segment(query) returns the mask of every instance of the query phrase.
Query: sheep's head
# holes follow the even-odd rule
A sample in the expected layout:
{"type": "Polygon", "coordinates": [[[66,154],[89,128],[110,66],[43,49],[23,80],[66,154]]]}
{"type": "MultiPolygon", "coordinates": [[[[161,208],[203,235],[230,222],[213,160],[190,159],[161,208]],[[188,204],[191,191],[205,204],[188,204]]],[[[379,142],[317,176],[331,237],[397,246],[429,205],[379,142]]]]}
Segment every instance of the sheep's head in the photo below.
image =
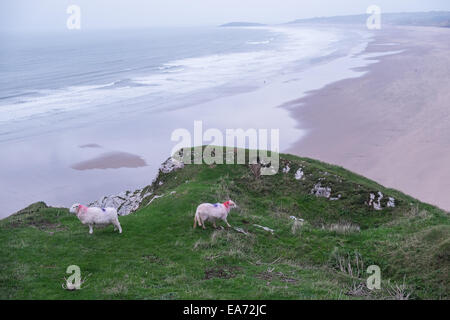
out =
{"type": "Polygon", "coordinates": [[[74,214],[78,214],[79,209],[81,205],[77,203],[78,204],[73,204],[71,208],[70,209],[70,213],[74,214]]]}
{"type": "Polygon", "coordinates": [[[230,208],[237,208],[238,207],[235,202],[231,201],[233,200],[229,200],[227,201],[230,208]]]}

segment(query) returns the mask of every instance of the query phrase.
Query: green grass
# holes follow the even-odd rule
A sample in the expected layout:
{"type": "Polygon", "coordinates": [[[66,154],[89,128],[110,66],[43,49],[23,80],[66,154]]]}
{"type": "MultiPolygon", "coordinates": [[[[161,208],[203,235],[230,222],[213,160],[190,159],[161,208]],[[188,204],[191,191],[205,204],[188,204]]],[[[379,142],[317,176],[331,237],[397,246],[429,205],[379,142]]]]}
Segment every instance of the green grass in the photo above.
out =
{"type": "Polygon", "coordinates": [[[137,212],[120,218],[124,233],[113,232],[113,226],[94,230],[94,235],[64,208],[50,208],[40,202],[0,222],[0,299],[374,299],[389,299],[407,296],[411,299],[449,299],[450,227],[448,214],[437,208],[420,202],[395,190],[387,189],[370,180],[341,168],[309,159],[282,154],[280,167],[288,163],[291,171],[270,176],[255,176],[248,165],[186,165],[184,169],[161,175],[146,189],[164,197],[156,199],[149,206],[145,200],[137,212]],[[192,228],[195,209],[199,203],[224,201],[232,198],[241,208],[231,212],[228,220],[231,225],[246,230],[249,234],[240,233],[233,229],[192,228]],[[365,283],[365,269],[373,263],[381,268],[382,289],[351,294],[353,288],[365,283]],[[62,288],[68,265],[79,265],[84,282],[81,290],[69,291],[62,288]],[[366,205],[370,192],[378,192],[396,199],[396,207],[377,211],[366,205]],[[340,200],[332,201],[311,195],[311,189],[320,180],[323,185],[332,187],[332,197],[341,194],[340,200]],[[352,224],[350,231],[332,230],[331,225],[352,224]],[[305,174],[305,180],[296,180],[293,175],[301,165],[305,174]],[[290,216],[302,217],[306,223],[294,226],[290,216]],[[340,269],[339,261],[350,267],[354,275],[340,269]],[[274,235],[253,225],[265,226],[275,230],[274,235]]]}

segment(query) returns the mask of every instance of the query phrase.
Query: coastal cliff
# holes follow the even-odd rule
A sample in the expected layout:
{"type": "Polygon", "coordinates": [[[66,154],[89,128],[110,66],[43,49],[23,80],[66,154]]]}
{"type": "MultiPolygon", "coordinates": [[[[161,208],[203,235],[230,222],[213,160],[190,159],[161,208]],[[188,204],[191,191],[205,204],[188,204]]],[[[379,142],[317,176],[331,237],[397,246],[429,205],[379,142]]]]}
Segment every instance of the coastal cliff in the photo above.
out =
{"type": "Polygon", "coordinates": [[[120,204],[122,234],[113,233],[111,227],[96,230],[92,236],[66,208],[51,208],[41,202],[0,221],[1,299],[102,299],[106,298],[135,299],[151,298],[162,299],[199,299],[203,298],[232,299],[306,299],[315,298],[338,299],[410,299],[448,298],[449,251],[450,222],[448,213],[341,168],[310,159],[281,153],[279,171],[276,175],[263,176],[258,174],[258,164],[225,165],[185,164],[170,158],[163,164],[152,184],[140,190],[98,200],[95,205],[120,204]],[[232,227],[228,229],[221,225],[215,230],[208,222],[206,230],[192,228],[195,207],[202,202],[216,203],[232,198],[240,208],[231,212],[228,220],[232,227]],[[81,290],[71,291],[62,289],[66,268],[74,264],[80,266],[85,285],[81,290]],[[370,265],[380,266],[382,278],[381,289],[372,291],[366,287],[366,268],[370,265]]]}

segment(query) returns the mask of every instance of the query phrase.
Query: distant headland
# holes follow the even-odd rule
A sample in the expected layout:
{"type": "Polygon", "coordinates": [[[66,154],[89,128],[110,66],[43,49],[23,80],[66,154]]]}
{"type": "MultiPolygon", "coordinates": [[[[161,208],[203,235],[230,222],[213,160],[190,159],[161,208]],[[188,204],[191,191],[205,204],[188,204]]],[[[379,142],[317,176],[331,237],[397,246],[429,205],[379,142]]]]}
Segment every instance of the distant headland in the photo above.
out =
{"type": "Polygon", "coordinates": [[[265,26],[266,24],[259,23],[247,22],[232,22],[228,23],[220,25],[220,27],[243,27],[260,26],[265,26]]]}

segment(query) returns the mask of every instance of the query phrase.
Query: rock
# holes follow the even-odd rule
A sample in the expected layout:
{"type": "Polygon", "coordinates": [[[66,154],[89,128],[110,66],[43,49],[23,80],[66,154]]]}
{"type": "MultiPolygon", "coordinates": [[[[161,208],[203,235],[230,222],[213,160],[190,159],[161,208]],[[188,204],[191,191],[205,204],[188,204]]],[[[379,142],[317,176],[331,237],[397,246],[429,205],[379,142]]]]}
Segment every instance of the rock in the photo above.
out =
{"type": "Polygon", "coordinates": [[[334,201],[338,200],[342,197],[341,194],[337,194],[339,195],[336,197],[330,197],[330,201],[334,201]]]}
{"type": "Polygon", "coordinates": [[[156,195],[148,202],[146,206],[150,205],[153,201],[159,198],[164,197],[164,193],[163,195],[156,195]]]}
{"type": "Polygon", "coordinates": [[[322,187],[320,182],[318,183],[317,183],[311,191],[311,194],[313,194],[317,197],[319,197],[330,198],[332,189],[328,187],[322,187]]]}
{"type": "Polygon", "coordinates": [[[391,197],[388,198],[387,207],[391,207],[394,208],[395,206],[395,199],[391,197]]]}
{"type": "MultiPolygon", "coordinates": [[[[119,215],[123,216],[132,213],[137,210],[140,206],[143,200],[153,194],[152,192],[148,192],[143,195],[143,190],[140,189],[133,192],[126,191],[115,195],[106,196],[101,199],[94,202],[89,205],[91,206],[104,208],[107,207],[113,207],[117,209],[119,215]]],[[[157,177],[153,181],[157,180],[161,172],[166,174],[179,169],[184,168],[184,163],[170,156],[161,166],[157,177]]],[[[147,206],[154,200],[165,195],[156,195],[148,202],[147,206]]],[[[157,185],[163,185],[163,181],[159,181],[157,185]]],[[[172,191],[171,194],[175,194],[175,191],[172,191]]]]}
{"type": "Polygon", "coordinates": [[[263,158],[259,160],[259,165],[260,163],[262,167],[269,168],[271,167],[271,160],[269,159],[263,158]]]}
{"type": "Polygon", "coordinates": [[[246,235],[250,234],[241,228],[239,227],[234,227],[234,230],[238,232],[242,233],[246,235]]]}
{"type": "MultiPolygon", "coordinates": [[[[383,208],[381,201],[384,197],[384,196],[381,192],[377,192],[377,195],[373,193],[370,193],[369,195],[369,199],[368,203],[367,203],[369,207],[373,207],[376,210],[382,210],[383,208]],[[378,198],[377,196],[378,194],[378,198]]],[[[388,201],[386,205],[387,209],[389,207],[395,207],[395,199],[392,197],[388,197],[388,201]]]]}
{"type": "Polygon", "coordinates": [[[304,219],[299,218],[294,216],[290,216],[290,219],[293,220],[292,226],[291,230],[292,234],[296,234],[297,230],[302,227],[305,223],[304,219]]]}
{"type": "Polygon", "coordinates": [[[304,176],[304,173],[302,168],[300,168],[296,171],[295,175],[295,179],[297,180],[301,180],[304,176]]]}
{"type": "Polygon", "coordinates": [[[288,164],[287,163],[286,168],[285,166],[282,170],[283,173],[287,174],[290,170],[290,168],[288,164]]]}
{"type": "Polygon", "coordinates": [[[255,224],[252,224],[255,226],[264,230],[272,233],[273,235],[274,231],[274,230],[270,228],[255,224]]]}
{"type": "Polygon", "coordinates": [[[371,193],[369,195],[369,199],[368,206],[373,206],[374,198],[375,200],[375,194],[371,193]]]}
{"type": "Polygon", "coordinates": [[[162,164],[160,168],[160,171],[164,173],[169,173],[175,170],[184,168],[184,163],[172,157],[170,157],[163,163],[162,164]]]}
{"type": "Polygon", "coordinates": [[[368,205],[373,207],[376,210],[382,210],[381,203],[381,199],[383,198],[383,194],[380,192],[378,192],[378,200],[376,200],[376,195],[372,193],[370,193],[370,199],[368,205]]]}
{"type": "Polygon", "coordinates": [[[150,191],[142,195],[143,191],[141,190],[137,190],[133,193],[129,192],[130,191],[120,193],[116,195],[105,196],[105,197],[90,204],[90,206],[103,208],[108,207],[113,207],[117,209],[119,216],[127,215],[137,210],[143,200],[152,194],[150,191]]]}

